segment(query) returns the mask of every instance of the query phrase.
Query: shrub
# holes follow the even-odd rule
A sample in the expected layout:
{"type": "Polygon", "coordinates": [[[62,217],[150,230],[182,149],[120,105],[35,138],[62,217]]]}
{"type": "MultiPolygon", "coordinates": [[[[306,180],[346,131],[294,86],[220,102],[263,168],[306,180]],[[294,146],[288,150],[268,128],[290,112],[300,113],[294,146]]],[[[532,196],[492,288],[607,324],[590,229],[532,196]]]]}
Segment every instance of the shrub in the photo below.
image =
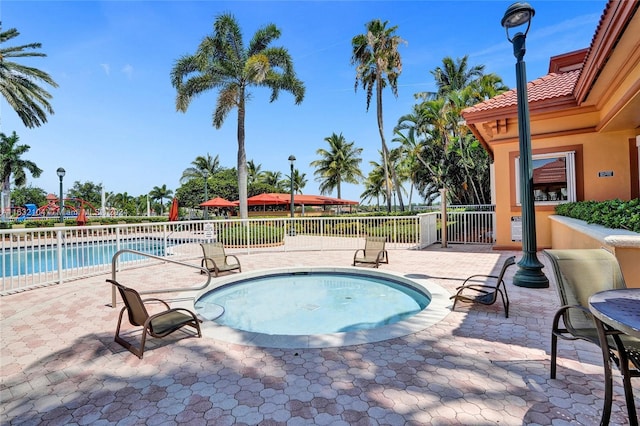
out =
{"type": "Polygon", "coordinates": [[[555,211],[558,215],[569,217],[585,221],[592,224],[598,224],[609,228],[618,229],[624,229],[640,233],[640,199],[635,198],[629,201],[624,201],[617,199],[599,202],[593,201],[586,201],[566,203],[556,206],[555,211]]]}

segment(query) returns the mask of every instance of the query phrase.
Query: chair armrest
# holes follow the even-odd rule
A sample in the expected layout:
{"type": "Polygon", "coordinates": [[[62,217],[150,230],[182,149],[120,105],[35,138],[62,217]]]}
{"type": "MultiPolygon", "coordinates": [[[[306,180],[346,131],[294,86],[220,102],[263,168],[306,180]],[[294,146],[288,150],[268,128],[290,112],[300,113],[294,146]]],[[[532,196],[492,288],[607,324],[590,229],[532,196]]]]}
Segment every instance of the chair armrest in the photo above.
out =
{"type": "Polygon", "coordinates": [[[499,276],[493,275],[476,274],[466,278],[462,285],[456,288],[460,288],[465,286],[467,282],[475,278],[489,278],[498,280],[499,276]]]}
{"type": "Polygon", "coordinates": [[[167,302],[161,299],[157,298],[148,298],[146,299],[142,299],[143,304],[144,303],[149,302],[159,302],[163,304],[168,310],[170,307],[167,302]]]}
{"type": "Polygon", "coordinates": [[[236,255],[232,255],[233,254],[229,255],[226,255],[225,260],[229,258],[233,258],[235,260],[236,264],[240,265],[239,259],[238,259],[236,255]]]}

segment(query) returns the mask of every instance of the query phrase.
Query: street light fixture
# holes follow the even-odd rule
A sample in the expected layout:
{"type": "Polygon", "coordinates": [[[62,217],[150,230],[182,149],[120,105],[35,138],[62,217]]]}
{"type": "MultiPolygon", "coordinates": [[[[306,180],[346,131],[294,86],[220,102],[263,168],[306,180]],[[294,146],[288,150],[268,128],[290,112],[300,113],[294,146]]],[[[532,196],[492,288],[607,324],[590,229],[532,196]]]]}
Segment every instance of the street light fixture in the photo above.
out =
{"type": "MultiPolygon", "coordinates": [[[[290,216],[292,220],[294,217],[294,163],[296,159],[294,155],[289,155],[288,159],[290,162],[290,216]]],[[[295,235],[295,229],[292,221],[290,235],[295,235]]]]}
{"type": "Polygon", "coordinates": [[[56,172],[59,178],[60,186],[60,195],[59,218],[59,222],[62,223],[64,222],[63,215],[64,204],[63,193],[63,177],[65,176],[66,172],[64,168],[60,167],[56,170],[56,172]]]}
{"type": "MultiPolygon", "coordinates": [[[[208,181],[207,183],[209,172],[206,168],[203,173],[204,179],[204,194],[205,202],[208,201],[208,181]]],[[[207,220],[208,218],[208,206],[205,206],[204,211],[204,219],[207,220]]]]}
{"type": "Polygon", "coordinates": [[[501,21],[501,25],[505,28],[508,40],[512,43],[514,54],[517,60],[516,66],[518,121],[520,160],[520,191],[522,216],[523,256],[518,263],[519,268],[513,279],[513,284],[521,287],[536,288],[544,288],[549,287],[549,281],[542,271],[543,265],[536,256],[537,247],[534,200],[531,137],[527,88],[526,65],[523,59],[526,51],[525,42],[530,26],[531,20],[535,13],[534,9],[527,3],[518,2],[509,6],[501,21]],[[512,38],[509,34],[509,29],[526,25],[525,33],[517,32],[512,38]]]}

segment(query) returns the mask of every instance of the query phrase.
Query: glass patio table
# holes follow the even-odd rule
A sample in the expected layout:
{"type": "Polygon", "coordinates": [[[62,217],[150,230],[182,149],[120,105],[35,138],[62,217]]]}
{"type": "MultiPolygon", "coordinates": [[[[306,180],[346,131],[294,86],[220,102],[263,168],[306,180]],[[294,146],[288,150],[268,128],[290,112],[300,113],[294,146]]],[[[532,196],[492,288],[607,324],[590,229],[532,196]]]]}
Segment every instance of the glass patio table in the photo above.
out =
{"type": "Polygon", "coordinates": [[[640,373],[629,370],[629,361],[623,342],[619,336],[623,334],[640,339],[640,288],[608,290],[596,293],[589,298],[589,308],[594,317],[602,351],[605,371],[605,401],[601,425],[609,424],[612,402],[612,387],[611,364],[609,353],[608,336],[612,336],[618,350],[620,369],[623,376],[623,382],[630,426],[638,426],[638,423],[630,377],[640,377],[640,373]]]}

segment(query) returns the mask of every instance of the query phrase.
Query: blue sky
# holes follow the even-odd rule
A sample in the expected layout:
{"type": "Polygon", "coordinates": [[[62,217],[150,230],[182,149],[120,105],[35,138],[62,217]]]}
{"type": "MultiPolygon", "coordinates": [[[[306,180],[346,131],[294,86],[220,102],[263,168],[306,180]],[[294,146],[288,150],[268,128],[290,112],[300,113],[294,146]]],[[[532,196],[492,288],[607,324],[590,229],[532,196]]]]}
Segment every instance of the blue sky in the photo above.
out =
{"type": "MultiPolygon", "coordinates": [[[[370,161],[379,161],[380,138],[378,134],[374,103],[367,113],[365,96],[361,88],[354,92],[355,71],[350,62],[352,37],[364,32],[366,22],[379,18],[399,27],[396,33],[408,42],[400,47],[403,64],[397,99],[387,90],[383,101],[386,139],[392,148],[392,131],[399,117],[411,111],[415,92],[435,90],[431,71],[442,63],[444,56],[456,58],[469,54],[469,65],[484,64],[486,73],[498,73],[509,87],[515,87],[515,58],[500,21],[511,1],[50,1],[2,0],[0,10],[3,29],[17,28],[21,34],[10,45],[40,42],[47,57],[20,61],[48,72],[60,86],[50,90],[55,113],[41,128],[27,129],[2,97],[0,101],[0,130],[7,135],[16,130],[21,143],[32,146],[26,156],[44,170],[42,177],[27,182],[56,194],[60,188],[56,168],[66,168],[65,188],[76,181],[102,183],[107,191],[141,195],[162,184],[175,191],[182,173],[198,155],[218,155],[223,166],[236,167],[236,111],[231,113],[219,131],[210,124],[217,94],[211,91],[194,100],[185,114],[175,111],[175,91],[170,82],[170,69],[180,56],[193,53],[204,36],[211,33],[214,19],[222,13],[233,13],[241,26],[246,44],[260,26],[273,22],[283,34],[273,45],[287,47],[306,90],[304,102],[296,107],[290,94],[283,92],[275,103],[268,103],[269,91],[255,88],[246,114],[246,153],[265,170],[289,173],[289,154],[297,158],[295,165],[308,179],[304,194],[319,194],[318,184],[308,163],[318,158],[315,151],[326,146],[325,138],[336,132],[363,149],[362,172],[367,176],[370,161]]],[[[549,57],[589,46],[606,1],[532,1],[536,12],[527,40],[527,76],[529,81],[548,73],[549,57]]],[[[342,197],[359,201],[363,186],[343,185],[342,197]]]]}

